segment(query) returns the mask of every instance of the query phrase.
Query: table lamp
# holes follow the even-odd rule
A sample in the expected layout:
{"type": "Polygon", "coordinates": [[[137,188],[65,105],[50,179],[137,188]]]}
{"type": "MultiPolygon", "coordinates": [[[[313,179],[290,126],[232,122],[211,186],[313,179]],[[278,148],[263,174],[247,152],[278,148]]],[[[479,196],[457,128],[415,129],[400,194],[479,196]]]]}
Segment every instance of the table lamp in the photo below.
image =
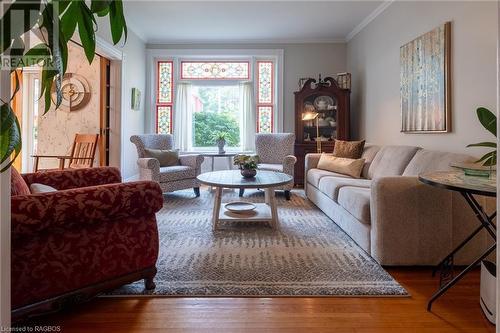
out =
{"type": "Polygon", "coordinates": [[[315,140],[317,144],[317,152],[321,154],[321,142],[319,132],[319,113],[317,112],[311,111],[307,111],[302,114],[302,121],[307,121],[316,120],[316,138],[315,140]]]}

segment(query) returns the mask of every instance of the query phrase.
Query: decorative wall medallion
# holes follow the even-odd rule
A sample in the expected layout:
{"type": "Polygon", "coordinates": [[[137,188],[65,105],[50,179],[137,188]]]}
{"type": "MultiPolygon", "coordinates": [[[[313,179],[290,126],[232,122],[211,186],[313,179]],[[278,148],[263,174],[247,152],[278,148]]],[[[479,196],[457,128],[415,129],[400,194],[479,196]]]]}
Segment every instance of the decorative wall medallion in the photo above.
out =
{"type": "MultiPolygon", "coordinates": [[[[90,87],[86,79],[82,76],[78,74],[72,73],[66,73],[63,78],[62,83],[62,102],[59,109],[63,111],[70,112],[79,110],[86,106],[90,102],[91,94],[90,87]]],[[[57,99],[55,89],[55,83],[52,87],[52,99],[55,105],[57,99]]]]}

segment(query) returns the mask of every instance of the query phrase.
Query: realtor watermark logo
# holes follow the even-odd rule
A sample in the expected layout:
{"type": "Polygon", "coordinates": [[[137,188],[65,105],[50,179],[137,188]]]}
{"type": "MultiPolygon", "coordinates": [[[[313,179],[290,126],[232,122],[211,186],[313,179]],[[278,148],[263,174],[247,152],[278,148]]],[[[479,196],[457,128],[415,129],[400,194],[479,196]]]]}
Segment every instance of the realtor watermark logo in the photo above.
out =
{"type": "Polygon", "coordinates": [[[1,326],[0,328],[0,332],[62,332],[61,326],[17,326],[9,327],[1,326]]]}
{"type": "Polygon", "coordinates": [[[0,56],[0,70],[12,70],[18,68],[37,66],[52,70],[57,70],[50,50],[48,45],[51,45],[50,49],[58,51],[59,43],[59,22],[57,19],[59,16],[59,4],[57,1],[51,2],[50,7],[45,7],[48,5],[41,5],[40,1],[28,1],[17,2],[13,5],[2,1],[0,4],[0,13],[2,17],[0,28],[0,44],[2,53],[0,56]],[[44,16],[41,14],[43,10],[47,10],[44,16]],[[43,21],[43,26],[40,30],[40,25],[43,21]]]}

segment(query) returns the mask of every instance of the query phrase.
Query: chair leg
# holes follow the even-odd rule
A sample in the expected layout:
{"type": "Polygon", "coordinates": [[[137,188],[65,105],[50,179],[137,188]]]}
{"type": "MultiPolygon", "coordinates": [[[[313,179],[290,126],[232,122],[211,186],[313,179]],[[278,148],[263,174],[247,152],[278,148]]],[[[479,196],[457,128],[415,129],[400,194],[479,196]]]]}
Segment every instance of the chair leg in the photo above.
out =
{"type": "Polygon", "coordinates": [[[245,189],[244,188],[240,188],[239,191],[239,197],[243,197],[245,189]]]}
{"type": "Polygon", "coordinates": [[[154,278],[150,277],[144,279],[145,287],[146,290],[154,290],[156,287],[156,285],[154,281],[154,278]]]}
{"type": "Polygon", "coordinates": [[[290,190],[286,190],[284,191],[286,200],[290,200],[291,199],[291,195],[290,190]]]}
{"type": "Polygon", "coordinates": [[[154,268],[150,275],[144,278],[145,289],[148,290],[152,290],[156,288],[155,281],[154,283],[154,278],[157,272],[156,268],[154,268]]]}
{"type": "Polygon", "coordinates": [[[196,196],[196,197],[200,197],[200,188],[198,187],[194,187],[193,189],[196,196]]]}

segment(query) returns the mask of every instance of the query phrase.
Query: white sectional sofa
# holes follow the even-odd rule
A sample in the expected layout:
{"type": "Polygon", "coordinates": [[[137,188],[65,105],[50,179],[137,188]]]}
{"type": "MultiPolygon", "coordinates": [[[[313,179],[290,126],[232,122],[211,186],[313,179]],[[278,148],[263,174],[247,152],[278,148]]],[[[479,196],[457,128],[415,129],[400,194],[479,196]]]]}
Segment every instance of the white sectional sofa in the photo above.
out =
{"type": "MultiPolygon", "coordinates": [[[[340,174],[316,168],[321,154],[306,154],[305,171],[305,189],[307,197],[323,211],[366,251],[382,265],[435,265],[478,226],[478,221],[459,193],[436,188],[419,182],[418,174],[424,172],[450,169],[450,163],[457,162],[474,161],[471,156],[433,151],[410,146],[384,146],[366,145],[362,158],[366,159],[361,179],[356,179],[340,174]]],[[[489,241],[485,233],[482,233],[455,258],[455,264],[468,264],[485,249],[489,241]]],[[[492,203],[481,197],[480,202],[487,204],[492,203]]]]}

